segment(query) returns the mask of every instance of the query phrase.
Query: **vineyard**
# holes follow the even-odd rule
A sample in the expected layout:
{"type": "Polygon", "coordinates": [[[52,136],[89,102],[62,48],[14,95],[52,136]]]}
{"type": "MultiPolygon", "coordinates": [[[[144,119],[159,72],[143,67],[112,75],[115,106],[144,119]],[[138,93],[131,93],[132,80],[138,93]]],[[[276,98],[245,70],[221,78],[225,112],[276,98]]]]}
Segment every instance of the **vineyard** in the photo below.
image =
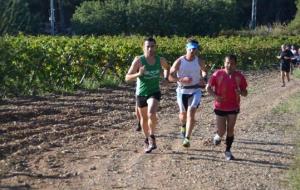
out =
{"type": "MultiPolygon", "coordinates": [[[[121,80],[124,78],[125,73],[134,57],[142,53],[141,47],[143,39],[142,36],[113,36],[89,37],[87,36],[75,37],[26,36],[21,34],[17,36],[5,36],[0,38],[0,66],[1,85],[0,83],[1,97],[6,96],[35,95],[50,92],[58,92],[71,91],[85,87],[85,82],[97,83],[103,79],[102,74],[106,64],[114,67],[115,73],[109,73],[121,80]]],[[[276,56],[280,50],[279,48],[282,43],[296,44],[300,44],[300,37],[293,37],[223,37],[211,38],[198,36],[201,46],[201,53],[210,69],[212,70],[222,65],[224,56],[229,53],[234,53],[239,57],[240,68],[247,70],[259,69],[263,67],[267,68],[277,63],[276,56]]],[[[170,38],[166,37],[157,37],[158,47],[158,53],[166,58],[170,65],[179,56],[185,52],[185,44],[186,38],[174,36],[170,38]]]]}

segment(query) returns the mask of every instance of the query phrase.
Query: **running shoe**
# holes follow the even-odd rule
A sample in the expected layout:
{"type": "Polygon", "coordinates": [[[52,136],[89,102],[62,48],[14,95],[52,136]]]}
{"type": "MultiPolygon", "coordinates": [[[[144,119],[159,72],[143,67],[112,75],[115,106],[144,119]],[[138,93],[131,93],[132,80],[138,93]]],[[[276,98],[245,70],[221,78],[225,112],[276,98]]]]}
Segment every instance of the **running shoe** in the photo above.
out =
{"type": "MultiPolygon", "coordinates": [[[[149,146],[145,147],[145,153],[151,153],[151,151],[157,148],[155,136],[150,136],[148,139],[148,145],[149,146]]],[[[145,144],[146,146],[146,143],[145,144]]]]}
{"type": "Polygon", "coordinates": [[[219,145],[221,143],[221,139],[219,135],[217,133],[213,138],[213,144],[215,145],[219,145]]]}
{"type": "Polygon", "coordinates": [[[183,140],[183,144],[182,145],[187,148],[190,147],[190,142],[188,138],[186,138],[183,140]]]}
{"type": "Polygon", "coordinates": [[[147,137],[144,141],[144,148],[146,152],[146,148],[147,150],[149,146],[149,142],[147,137]]]}
{"type": "Polygon", "coordinates": [[[154,135],[152,136],[150,136],[150,142],[149,143],[152,149],[153,150],[157,148],[156,141],[156,139],[154,135]]]}
{"type": "Polygon", "coordinates": [[[226,161],[233,160],[235,159],[231,152],[232,151],[225,151],[225,159],[226,161]]]}
{"type": "Polygon", "coordinates": [[[147,153],[151,153],[152,149],[152,147],[148,144],[149,145],[145,144],[144,148],[144,152],[147,153]]]}

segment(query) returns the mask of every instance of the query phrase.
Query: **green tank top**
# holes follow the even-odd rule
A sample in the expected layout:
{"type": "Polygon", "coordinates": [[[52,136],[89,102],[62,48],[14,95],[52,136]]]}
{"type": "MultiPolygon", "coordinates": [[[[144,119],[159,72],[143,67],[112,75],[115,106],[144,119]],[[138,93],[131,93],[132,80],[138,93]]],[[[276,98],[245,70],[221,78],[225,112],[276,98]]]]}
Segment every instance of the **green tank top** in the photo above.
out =
{"type": "Polygon", "coordinates": [[[140,57],[142,65],[146,66],[145,67],[145,71],[143,75],[137,78],[137,82],[136,95],[141,96],[147,96],[160,91],[159,86],[160,74],[161,70],[160,57],[158,56],[155,57],[155,63],[152,65],[148,64],[144,55],[140,57]]]}

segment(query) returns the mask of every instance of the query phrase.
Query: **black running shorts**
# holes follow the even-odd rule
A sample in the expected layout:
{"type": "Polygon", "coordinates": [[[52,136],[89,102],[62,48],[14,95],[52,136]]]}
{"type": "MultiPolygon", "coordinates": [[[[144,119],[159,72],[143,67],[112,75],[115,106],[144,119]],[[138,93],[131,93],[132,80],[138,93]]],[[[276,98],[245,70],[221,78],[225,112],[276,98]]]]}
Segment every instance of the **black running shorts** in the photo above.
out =
{"type": "Polygon", "coordinates": [[[148,106],[147,100],[150,98],[154,98],[159,101],[160,101],[161,97],[161,92],[159,91],[157,92],[156,92],[150,95],[146,96],[137,96],[136,98],[137,106],[141,108],[148,106]]]}
{"type": "Polygon", "coordinates": [[[290,63],[281,63],[280,66],[280,70],[286,72],[290,72],[290,63]]]}
{"type": "Polygon", "coordinates": [[[236,114],[235,115],[239,113],[241,111],[239,109],[231,111],[225,111],[214,109],[215,114],[219,116],[223,116],[221,117],[227,116],[232,114],[236,114]]]}

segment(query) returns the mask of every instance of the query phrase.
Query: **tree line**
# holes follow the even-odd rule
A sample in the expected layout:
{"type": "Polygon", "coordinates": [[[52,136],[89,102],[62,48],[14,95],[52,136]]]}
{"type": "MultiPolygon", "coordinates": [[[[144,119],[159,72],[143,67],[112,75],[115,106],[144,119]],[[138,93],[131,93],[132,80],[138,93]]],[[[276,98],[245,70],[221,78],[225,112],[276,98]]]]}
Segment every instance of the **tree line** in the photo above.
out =
{"type": "MultiPolygon", "coordinates": [[[[112,35],[127,34],[138,34],[142,35],[151,34],[166,36],[171,35],[213,35],[225,30],[237,30],[248,27],[251,17],[251,8],[252,0],[54,0],[55,4],[56,32],[63,34],[77,34],[81,35],[90,34],[98,35],[107,34],[112,35]]],[[[0,0],[1,5],[0,10],[0,34],[16,34],[20,32],[27,34],[48,34],[50,30],[49,14],[50,10],[50,0],[41,1],[39,0],[0,0]]],[[[293,20],[293,26],[296,28],[300,15],[296,13],[300,3],[300,0],[257,0],[257,25],[270,25],[274,23],[289,23],[293,20]]]]}

